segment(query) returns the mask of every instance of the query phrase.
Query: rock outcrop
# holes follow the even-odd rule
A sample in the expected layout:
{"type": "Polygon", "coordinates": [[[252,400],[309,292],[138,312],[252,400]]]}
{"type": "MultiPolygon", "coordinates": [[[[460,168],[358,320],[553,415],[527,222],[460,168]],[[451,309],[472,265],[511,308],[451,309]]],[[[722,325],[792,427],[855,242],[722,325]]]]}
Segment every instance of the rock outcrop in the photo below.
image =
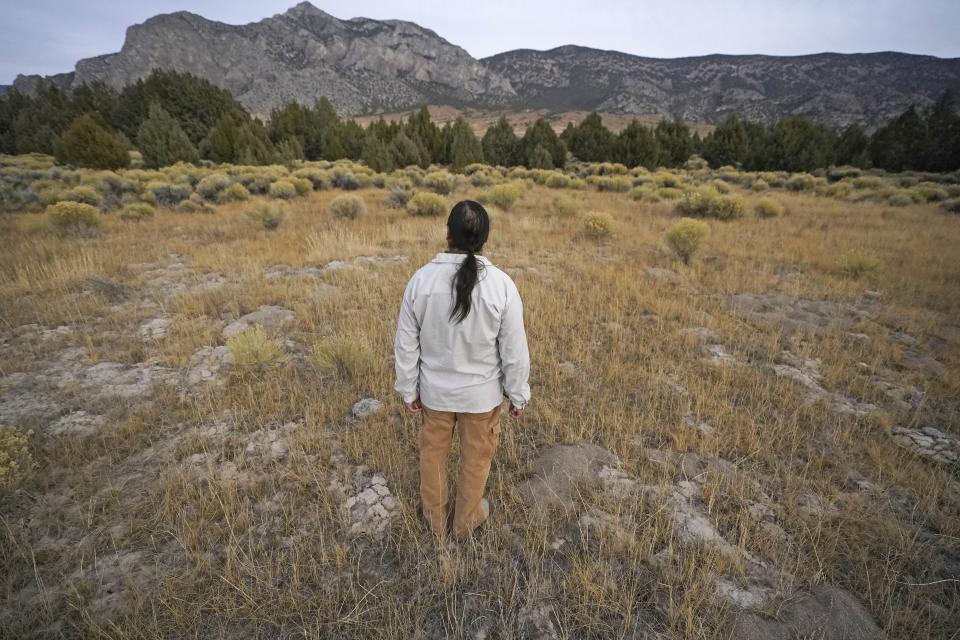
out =
{"type": "MultiPolygon", "coordinates": [[[[247,25],[228,25],[185,12],[158,15],[128,29],[121,51],[78,61],[74,71],[44,78],[64,90],[97,80],[119,88],[145,77],[158,68],[189,72],[230,91],[249,111],[266,116],[273,107],[292,101],[310,104],[325,95],[342,115],[400,111],[429,104],[490,109],[594,110],[622,114],[677,116],[690,121],[717,123],[732,111],[748,119],[770,122],[799,113],[838,127],[855,121],[873,127],[902,112],[909,104],[927,105],[948,87],[960,92],[960,60],[890,52],[859,54],[824,53],[797,57],[718,55],[671,59],[659,59],[569,45],[547,51],[515,50],[478,60],[429,29],[401,20],[338,19],[304,1],[284,13],[247,25]]],[[[19,75],[13,86],[30,93],[44,77],[19,75]]]]}

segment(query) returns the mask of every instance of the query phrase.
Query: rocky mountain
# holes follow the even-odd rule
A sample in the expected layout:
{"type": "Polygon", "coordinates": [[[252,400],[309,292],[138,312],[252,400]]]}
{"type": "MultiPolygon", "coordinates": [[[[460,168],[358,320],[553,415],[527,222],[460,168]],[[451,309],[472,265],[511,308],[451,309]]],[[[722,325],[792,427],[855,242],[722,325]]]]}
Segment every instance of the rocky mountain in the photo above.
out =
{"type": "Polygon", "coordinates": [[[844,54],[826,53],[795,57],[715,55],[673,59],[646,58],[613,51],[567,46],[548,51],[516,50],[482,60],[489,69],[508,80],[525,107],[561,110],[593,110],[617,113],[638,113],[680,117],[686,120],[716,123],[732,111],[750,120],[771,122],[790,115],[803,114],[819,121],[838,126],[856,122],[874,126],[905,110],[911,103],[928,104],[949,87],[960,94],[960,60],[896,53],[844,54]]]}
{"type": "Polygon", "coordinates": [[[11,87],[11,85],[0,85],[0,96],[1,96],[8,91],[11,87]]]}
{"type": "MultiPolygon", "coordinates": [[[[264,116],[275,106],[293,100],[308,104],[325,95],[343,116],[400,111],[428,104],[495,110],[500,109],[595,110],[609,113],[676,116],[692,121],[716,123],[732,111],[751,119],[770,122],[796,113],[838,126],[856,121],[874,127],[912,104],[928,104],[948,86],[960,93],[960,60],[897,53],[825,54],[793,57],[716,55],[674,59],[648,58],[569,45],[548,51],[516,50],[478,60],[430,30],[410,22],[361,18],[340,20],[304,1],[282,14],[246,25],[227,25],[186,12],[159,15],[129,28],[120,52],[78,61],[75,71],[46,78],[66,90],[97,79],[117,88],[147,76],[156,67],[190,72],[229,90],[251,111],[264,116]]],[[[29,93],[42,78],[38,76],[19,76],[13,86],[29,93]]]]}
{"type": "MultiPolygon", "coordinates": [[[[460,47],[413,23],[396,20],[381,21],[362,18],[339,20],[304,1],[286,12],[252,24],[236,26],[212,21],[186,11],[159,15],[128,29],[121,52],[78,61],[75,72],[58,79],[58,84],[70,87],[97,80],[118,88],[142,78],[158,67],[186,72],[208,79],[229,91],[254,113],[267,114],[272,107],[294,100],[309,104],[326,95],[340,112],[347,115],[405,109],[427,103],[462,105],[481,103],[495,105],[517,97],[507,81],[494,74],[460,47]]],[[[19,76],[14,85],[29,90],[38,77],[19,76]]]]}

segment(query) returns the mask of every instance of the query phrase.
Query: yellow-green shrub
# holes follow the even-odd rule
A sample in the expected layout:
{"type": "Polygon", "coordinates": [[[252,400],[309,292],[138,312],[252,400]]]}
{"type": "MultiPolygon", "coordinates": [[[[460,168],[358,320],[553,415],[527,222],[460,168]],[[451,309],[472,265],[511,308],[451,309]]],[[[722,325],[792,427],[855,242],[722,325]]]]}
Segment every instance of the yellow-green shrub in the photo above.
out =
{"type": "Polygon", "coordinates": [[[611,236],[613,229],[613,219],[608,213],[602,212],[590,212],[583,219],[584,233],[589,237],[595,239],[601,239],[611,236]]]}
{"type": "Polygon", "coordinates": [[[59,199],[66,201],[82,203],[94,206],[99,206],[102,201],[102,196],[97,190],[90,186],[84,185],[78,185],[62,192],[59,199]]]}
{"type": "Polygon", "coordinates": [[[131,221],[139,221],[148,218],[153,217],[155,213],[154,207],[144,203],[133,203],[125,206],[118,214],[121,219],[131,221]]]}
{"type": "Polygon", "coordinates": [[[245,212],[245,214],[248,220],[262,226],[267,230],[274,230],[278,228],[287,215],[285,207],[278,203],[260,203],[245,212]]]}
{"type": "MultiPolygon", "coordinates": [[[[299,195],[305,195],[313,190],[313,185],[310,179],[295,177],[288,177],[286,180],[292,184],[299,195]]],[[[381,184],[377,186],[383,186],[381,184]]]]}
{"type": "Polygon", "coordinates": [[[292,183],[287,180],[279,180],[269,185],[268,194],[271,198],[282,199],[290,199],[296,197],[298,194],[296,187],[292,183]]]}
{"type": "Polygon", "coordinates": [[[795,174],[786,181],[785,186],[788,190],[795,191],[803,191],[813,189],[816,185],[816,178],[810,174],[804,173],[795,174]]]}
{"type": "Polygon", "coordinates": [[[7,491],[21,481],[33,466],[33,459],[28,447],[28,440],[32,432],[23,433],[16,428],[0,425],[0,492],[7,491]]]}
{"type": "Polygon", "coordinates": [[[435,217],[440,216],[447,212],[447,207],[446,200],[441,196],[434,193],[426,192],[418,192],[406,203],[406,209],[409,214],[417,216],[428,216],[435,217]]]}
{"type": "Polygon", "coordinates": [[[101,223],[101,215],[98,209],[88,204],[69,201],[63,201],[48,206],[46,210],[47,219],[52,227],[60,233],[88,234],[97,230],[101,223]]]}
{"type": "Polygon", "coordinates": [[[366,204],[359,196],[348,194],[338,196],[331,201],[328,207],[331,214],[339,218],[350,219],[355,219],[366,212],[366,204]]]}
{"type": "Polygon", "coordinates": [[[246,187],[239,182],[235,182],[218,193],[216,197],[217,202],[244,201],[248,200],[250,196],[250,193],[246,187]]]}
{"type": "Polygon", "coordinates": [[[226,344],[232,357],[232,366],[255,369],[283,363],[287,358],[282,346],[277,340],[270,337],[262,326],[255,325],[228,339],[226,344]]]}
{"type": "Polygon", "coordinates": [[[760,192],[768,190],[769,186],[767,182],[762,179],[757,178],[759,179],[755,180],[751,186],[752,191],[760,192]]]}
{"type": "Polygon", "coordinates": [[[556,196],[553,200],[553,212],[557,215],[563,217],[571,217],[576,215],[579,209],[578,203],[572,198],[562,194],[556,196]]]}
{"type": "Polygon", "coordinates": [[[208,199],[215,199],[218,193],[230,186],[232,181],[229,176],[221,172],[215,172],[206,176],[199,181],[195,189],[196,193],[202,197],[208,199]]]}
{"type": "Polygon", "coordinates": [[[423,180],[423,186],[440,195],[447,195],[453,191],[455,184],[455,177],[450,173],[443,171],[432,172],[426,175],[423,180]]]}
{"type": "Polygon", "coordinates": [[[772,198],[762,198],[755,203],[754,210],[755,214],[759,217],[766,218],[776,217],[781,215],[785,212],[785,208],[783,204],[772,198]]]}
{"type": "Polygon", "coordinates": [[[856,279],[867,273],[875,271],[881,266],[881,262],[878,257],[868,252],[856,252],[843,255],[838,260],[836,266],[839,273],[845,276],[856,279]]]}
{"type": "Polygon", "coordinates": [[[710,228],[705,222],[688,218],[682,218],[671,226],[665,234],[665,239],[669,247],[682,259],[685,264],[689,263],[690,259],[710,234],[710,228]]]}
{"type": "Polygon", "coordinates": [[[489,203],[505,210],[510,210],[513,206],[526,192],[526,188],[523,181],[515,180],[508,183],[497,185],[490,190],[479,197],[484,204],[489,203]]]}
{"type": "Polygon", "coordinates": [[[367,346],[358,340],[347,338],[333,338],[316,342],[313,346],[313,364],[322,371],[337,373],[339,377],[350,380],[356,380],[373,370],[376,364],[375,356],[367,346]]]}

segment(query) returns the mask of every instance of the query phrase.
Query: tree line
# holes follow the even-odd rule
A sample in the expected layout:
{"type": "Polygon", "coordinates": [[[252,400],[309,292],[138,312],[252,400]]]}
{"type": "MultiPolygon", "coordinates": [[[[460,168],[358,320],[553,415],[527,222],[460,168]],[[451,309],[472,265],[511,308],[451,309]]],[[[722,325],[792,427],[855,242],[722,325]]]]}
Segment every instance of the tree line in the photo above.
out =
{"type": "Polygon", "coordinates": [[[204,159],[220,163],[251,164],[291,163],[300,160],[359,160],[381,172],[411,165],[445,164],[456,171],[472,163],[551,169],[564,167],[570,156],[583,161],[621,163],[629,167],[679,167],[697,153],[715,167],[730,165],[747,170],[809,171],[837,164],[900,170],[950,171],[960,168],[960,118],[952,93],[948,91],[924,111],[911,107],[871,134],[855,124],[838,131],[796,115],[771,125],[745,121],[732,114],[703,139],[680,120],[663,120],[649,128],[635,120],[617,134],[609,130],[595,112],[558,135],[546,119],[538,119],[519,137],[503,115],[478,138],[462,117],[441,127],[432,121],[425,106],[401,122],[376,120],[364,127],[352,119],[341,119],[326,97],[309,106],[293,102],[274,109],[265,123],[252,116],[229,92],[190,74],[160,70],[118,91],[102,83],[87,84],[67,93],[50,83],[41,83],[33,96],[11,89],[0,100],[0,154],[40,152],[54,155],[61,164],[112,169],[129,166],[129,149],[139,150],[148,169],[204,159]]]}

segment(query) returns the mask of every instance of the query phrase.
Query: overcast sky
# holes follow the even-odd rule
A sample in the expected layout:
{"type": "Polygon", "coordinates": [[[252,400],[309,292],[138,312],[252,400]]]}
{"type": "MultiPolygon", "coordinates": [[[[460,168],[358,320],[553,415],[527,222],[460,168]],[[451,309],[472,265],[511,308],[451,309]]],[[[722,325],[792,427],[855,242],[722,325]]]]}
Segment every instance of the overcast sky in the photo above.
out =
{"type": "MultiPolygon", "coordinates": [[[[564,44],[576,44],[656,57],[673,57],[719,53],[791,55],[820,52],[867,52],[892,50],[960,58],[960,0],[696,0],[421,0],[405,3],[394,0],[315,0],[313,4],[337,17],[397,18],[418,22],[479,58],[515,48],[549,49],[564,44]]],[[[118,51],[123,43],[125,28],[158,13],[186,10],[230,24],[245,24],[288,9],[296,0],[166,1],[0,0],[0,84],[10,84],[17,73],[50,74],[72,70],[77,59],[118,51]]]]}

